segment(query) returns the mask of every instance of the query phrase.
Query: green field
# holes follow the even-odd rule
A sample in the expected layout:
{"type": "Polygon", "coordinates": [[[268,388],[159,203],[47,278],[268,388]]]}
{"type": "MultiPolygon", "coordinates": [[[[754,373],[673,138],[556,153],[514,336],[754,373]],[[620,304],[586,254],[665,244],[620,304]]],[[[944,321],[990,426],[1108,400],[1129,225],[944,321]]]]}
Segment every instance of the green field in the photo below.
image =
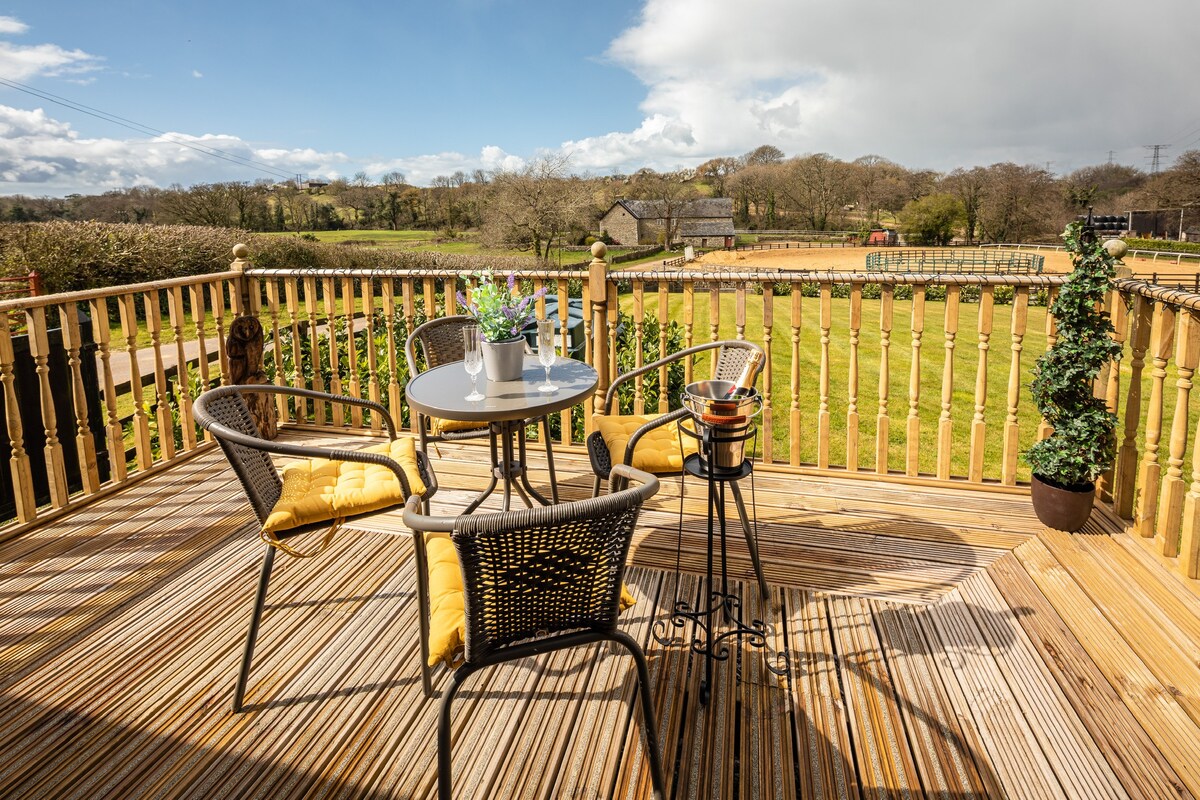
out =
{"type": "MultiPolygon", "coordinates": [[[[365,246],[397,249],[401,248],[464,255],[532,257],[531,251],[506,248],[488,248],[473,239],[469,234],[446,240],[436,231],[412,230],[393,231],[389,230],[344,230],[340,231],[320,231],[303,235],[316,237],[318,241],[337,244],[350,243],[365,246]]],[[[559,267],[591,260],[590,253],[580,250],[564,250],[553,248],[549,260],[552,267],[559,267]]],[[[610,258],[631,252],[632,248],[613,247],[608,250],[610,258]]],[[[662,254],[630,264],[662,261],[662,254]]],[[[266,234],[274,236],[297,236],[294,232],[266,234]]]]}

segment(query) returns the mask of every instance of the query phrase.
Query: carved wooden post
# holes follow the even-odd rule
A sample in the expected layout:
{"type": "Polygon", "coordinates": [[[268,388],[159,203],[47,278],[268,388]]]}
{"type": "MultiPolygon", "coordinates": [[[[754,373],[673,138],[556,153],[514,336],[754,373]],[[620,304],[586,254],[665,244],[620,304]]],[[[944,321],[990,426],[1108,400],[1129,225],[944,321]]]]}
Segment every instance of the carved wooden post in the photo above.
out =
{"type": "MultiPolygon", "coordinates": [[[[589,266],[589,290],[591,305],[592,331],[592,363],[599,375],[594,397],[593,409],[596,414],[604,414],[604,401],[611,379],[609,372],[609,343],[607,319],[608,315],[608,294],[607,279],[608,265],[605,259],[607,248],[603,242],[595,242],[591,248],[593,259],[589,266]]],[[[590,418],[587,424],[589,434],[594,429],[590,418]]]]}
{"type": "MultiPolygon", "coordinates": [[[[264,332],[260,321],[252,314],[246,280],[243,276],[238,282],[237,298],[242,313],[232,322],[226,344],[231,383],[235,385],[251,385],[270,384],[264,369],[264,332]]],[[[273,440],[278,435],[276,409],[272,396],[268,393],[245,393],[244,399],[262,437],[273,440]]],[[[230,267],[232,271],[242,273],[251,263],[247,260],[248,250],[244,244],[237,244],[233,249],[235,259],[230,267]]]]}

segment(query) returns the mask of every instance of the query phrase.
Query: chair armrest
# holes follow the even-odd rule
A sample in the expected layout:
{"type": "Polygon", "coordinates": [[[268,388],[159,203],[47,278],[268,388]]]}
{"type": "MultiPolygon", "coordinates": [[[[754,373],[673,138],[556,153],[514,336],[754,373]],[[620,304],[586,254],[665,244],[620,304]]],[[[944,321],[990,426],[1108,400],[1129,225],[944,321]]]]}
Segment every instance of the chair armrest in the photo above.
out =
{"type": "Polygon", "coordinates": [[[226,394],[224,390],[235,391],[241,393],[263,393],[280,394],[355,406],[368,409],[380,415],[391,439],[396,439],[396,427],[394,421],[386,408],[375,401],[344,395],[336,395],[307,389],[279,386],[272,384],[253,384],[251,385],[227,385],[210,391],[226,394]]]}
{"type": "Polygon", "coordinates": [[[660,487],[659,479],[653,475],[624,464],[614,465],[610,473],[610,493],[621,491],[628,485],[629,481],[633,481],[639,484],[637,491],[641,502],[644,502],[657,493],[660,487]]]}
{"type": "Polygon", "coordinates": [[[680,408],[651,420],[636,430],[631,436],[627,444],[622,462],[625,466],[631,464],[636,446],[642,437],[651,431],[662,426],[685,417],[690,416],[691,412],[686,408],[680,408]]]}
{"type": "Polygon", "coordinates": [[[453,532],[458,517],[446,516],[434,516],[423,514],[421,510],[423,502],[421,496],[413,495],[407,500],[402,518],[405,525],[415,532],[453,532]]]}

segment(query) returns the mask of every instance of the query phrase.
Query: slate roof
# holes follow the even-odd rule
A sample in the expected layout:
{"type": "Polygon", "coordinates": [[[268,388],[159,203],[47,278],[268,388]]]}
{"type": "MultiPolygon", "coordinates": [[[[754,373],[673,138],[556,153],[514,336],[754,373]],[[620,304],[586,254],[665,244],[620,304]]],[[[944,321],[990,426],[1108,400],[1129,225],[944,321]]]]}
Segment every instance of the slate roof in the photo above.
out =
{"type": "MultiPolygon", "coordinates": [[[[679,207],[675,215],[678,218],[728,218],[731,222],[733,213],[732,198],[704,198],[691,201],[679,207]]],[[[635,219],[662,219],[661,201],[645,200],[623,200],[618,201],[635,219]]],[[[732,222],[729,223],[730,235],[732,235],[732,222]]]]}

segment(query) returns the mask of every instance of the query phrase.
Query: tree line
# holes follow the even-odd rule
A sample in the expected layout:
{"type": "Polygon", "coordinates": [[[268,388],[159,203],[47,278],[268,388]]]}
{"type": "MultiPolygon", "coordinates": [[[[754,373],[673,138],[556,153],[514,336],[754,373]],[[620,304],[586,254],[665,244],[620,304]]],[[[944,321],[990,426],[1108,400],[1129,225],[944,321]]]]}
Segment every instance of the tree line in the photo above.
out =
{"type": "Polygon", "coordinates": [[[663,173],[646,168],[631,174],[596,177],[572,173],[568,156],[544,156],[521,169],[438,176],[426,187],[411,185],[399,171],[372,178],[363,172],[319,186],[235,181],[160,188],[139,187],[58,198],[0,197],[0,220],[18,222],[59,220],[197,225],[267,231],[422,229],[449,236],[472,230],[486,243],[527,249],[543,258],[553,244],[583,244],[597,229],[601,217],[619,198],[656,200],[671,214],[691,198],[731,197],[738,228],[860,231],[898,223],[909,239],[917,243],[1031,241],[1054,239],[1068,220],[1093,205],[1099,213],[1117,213],[1130,209],[1175,208],[1200,204],[1200,149],[1183,153],[1172,167],[1154,176],[1127,165],[1101,163],[1058,177],[1039,167],[1008,162],[939,172],[909,168],[874,154],[846,162],[821,152],[788,158],[777,146],[765,145],[741,156],[710,159],[696,168],[663,173]]]}

